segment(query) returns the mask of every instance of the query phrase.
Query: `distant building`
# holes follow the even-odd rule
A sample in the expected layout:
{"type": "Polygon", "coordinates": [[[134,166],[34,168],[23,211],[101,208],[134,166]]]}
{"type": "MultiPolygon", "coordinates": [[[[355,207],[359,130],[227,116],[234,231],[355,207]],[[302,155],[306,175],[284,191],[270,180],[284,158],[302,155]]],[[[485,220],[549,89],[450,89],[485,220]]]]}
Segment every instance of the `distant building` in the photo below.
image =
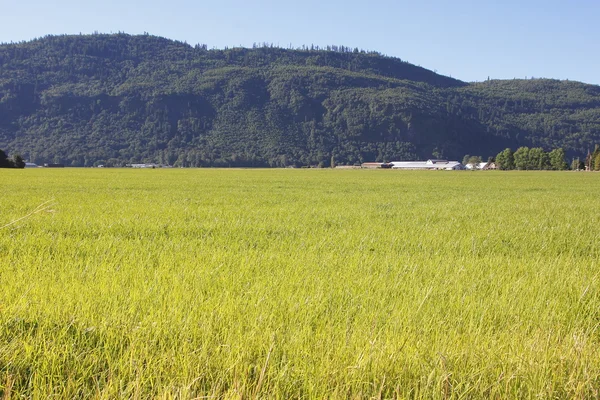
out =
{"type": "Polygon", "coordinates": [[[161,165],[153,163],[140,163],[138,164],[129,164],[125,165],[128,167],[135,168],[150,168],[152,169],[157,168],[161,168],[161,165]]]}
{"type": "Polygon", "coordinates": [[[29,162],[26,162],[25,164],[25,168],[38,168],[39,166],[37,164],[29,162]]]}
{"type": "Polygon", "coordinates": [[[373,162],[367,162],[361,164],[361,168],[368,169],[375,169],[382,168],[386,169],[387,168],[392,168],[392,167],[391,163],[373,162]]]}
{"type": "Polygon", "coordinates": [[[381,168],[382,163],[378,162],[366,162],[361,164],[361,168],[368,169],[374,169],[381,168]]]}
{"type": "Polygon", "coordinates": [[[436,159],[430,159],[426,161],[394,161],[390,163],[393,169],[416,170],[462,170],[466,168],[460,162],[456,161],[452,161],[436,159]]]}
{"type": "Polygon", "coordinates": [[[65,167],[64,164],[58,163],[46,163],[45,162],[44,167],[49,168],[63,168],[65,167]]]}
{"type": "Polygon", "coordinates": [[[470,163],[466,165],[465,166],[466,169],[471,170],[488,170],[497,169],[495,162],[483,162],[475,164],[470,163]]]}

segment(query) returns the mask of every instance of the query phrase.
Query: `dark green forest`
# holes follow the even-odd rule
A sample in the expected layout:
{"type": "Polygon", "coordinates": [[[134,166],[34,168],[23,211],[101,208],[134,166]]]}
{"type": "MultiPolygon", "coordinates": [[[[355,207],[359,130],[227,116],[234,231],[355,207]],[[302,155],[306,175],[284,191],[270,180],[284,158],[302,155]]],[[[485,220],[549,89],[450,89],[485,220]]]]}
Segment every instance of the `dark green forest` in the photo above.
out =
{"type": "Polygon", "coordinates": [[[285,49],[262,43],[251,48],[208,49],[206,45],[192,45],[150,35],[98,34],[94,35],[50,36],[27,42],[0,45],[0,148],[36,163],[52,162],[75,166],[114,165],[135,162],[153,162],[182,166],[316,166],[438,157],[461,159],[465,153],[493,157],[505,148],[531,147],[549,150],[563,147],[568,157],[583,156],[600,141],[600,86],[546,79],[514,80],[494,80],[478,83],[466,83],[382,54],[341,46],[285,49]]]}

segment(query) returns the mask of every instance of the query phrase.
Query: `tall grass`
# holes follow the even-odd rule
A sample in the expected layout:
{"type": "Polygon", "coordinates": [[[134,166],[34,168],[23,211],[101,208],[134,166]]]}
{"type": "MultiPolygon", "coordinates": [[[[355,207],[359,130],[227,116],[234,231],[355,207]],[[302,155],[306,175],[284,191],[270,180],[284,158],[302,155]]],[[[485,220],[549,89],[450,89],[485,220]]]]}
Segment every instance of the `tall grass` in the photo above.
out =
{"type": "Polygon", "coordinates": [[[0,199],[0,227],[0,255],[0,394],[7,398],[195,398],[207,396],[227,398],[600,398],[600,216],[600,181],[595,174],[536,172],[423,172],[316,170],[66,170],[1,171],[4,192],[0,199]],[[50,207],[27,216],[50,199],[50,207]]]}

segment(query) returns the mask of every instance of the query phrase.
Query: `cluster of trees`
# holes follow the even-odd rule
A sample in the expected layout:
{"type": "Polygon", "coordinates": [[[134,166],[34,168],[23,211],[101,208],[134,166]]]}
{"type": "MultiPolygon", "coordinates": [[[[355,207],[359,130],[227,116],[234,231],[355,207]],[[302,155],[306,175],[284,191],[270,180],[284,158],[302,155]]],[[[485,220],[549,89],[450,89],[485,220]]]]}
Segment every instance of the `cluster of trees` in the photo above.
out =
{"type": "Polygon", "coordinates": [[[9,158],[7,154],[2,150],[0,148],[0,168],[23,168],[25,167],[25,163],[23,159],[20,155],[15,155],[11,158],[9,158]]]}
{"type": "Polygon", "coordinates": [[[284,49],[265,44],[252,49],[238,48],[219,50],[148,35],[98,35],[50,36],[29,42],[0,45],[0,147],[21,154],[34,163],[60,163],[73,166],[150,162],[186,166],[330,166],[333,158],[336,164],[358,164],[365,161],[385,161],[436,158],[457,158],[466,153],[491,155],[503,148],[531,147],[535,156],[538,148],[563,148],[568,155],[582,154],[600,139],[600,86],[550,80],[492,81],[468,84],[400,60],[343,46],[284,49]]]}
{"type": "Polygon", "coordinates": [[[509,147],[497,154],[495,161],[498,169],[505,170],[565,170],[570,168],[565,159],[565,151],[561,148],[554,149],[547,153],[542,147],[532,148],[524,146],[513,152],[509,147]]]}

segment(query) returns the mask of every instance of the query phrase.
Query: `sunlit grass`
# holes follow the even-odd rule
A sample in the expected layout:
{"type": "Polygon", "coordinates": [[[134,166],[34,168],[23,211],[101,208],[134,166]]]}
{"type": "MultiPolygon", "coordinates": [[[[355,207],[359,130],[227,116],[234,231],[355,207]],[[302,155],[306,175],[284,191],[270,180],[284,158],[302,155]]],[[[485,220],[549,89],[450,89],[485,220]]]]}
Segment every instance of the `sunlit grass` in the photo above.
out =
{"type": "Polygon", "coordinates": [[[0,227],[29,214],[44,202],[51,206],[0,230],[0,394],[8,397],[191,398],[206,396],[284,398],[596,398],[600,396],[600,236],[600,177],[594,173],[508,172],[428,172],[309,170],[46,170],[0,171],[4,191],[0,201],[0,227]]]}

